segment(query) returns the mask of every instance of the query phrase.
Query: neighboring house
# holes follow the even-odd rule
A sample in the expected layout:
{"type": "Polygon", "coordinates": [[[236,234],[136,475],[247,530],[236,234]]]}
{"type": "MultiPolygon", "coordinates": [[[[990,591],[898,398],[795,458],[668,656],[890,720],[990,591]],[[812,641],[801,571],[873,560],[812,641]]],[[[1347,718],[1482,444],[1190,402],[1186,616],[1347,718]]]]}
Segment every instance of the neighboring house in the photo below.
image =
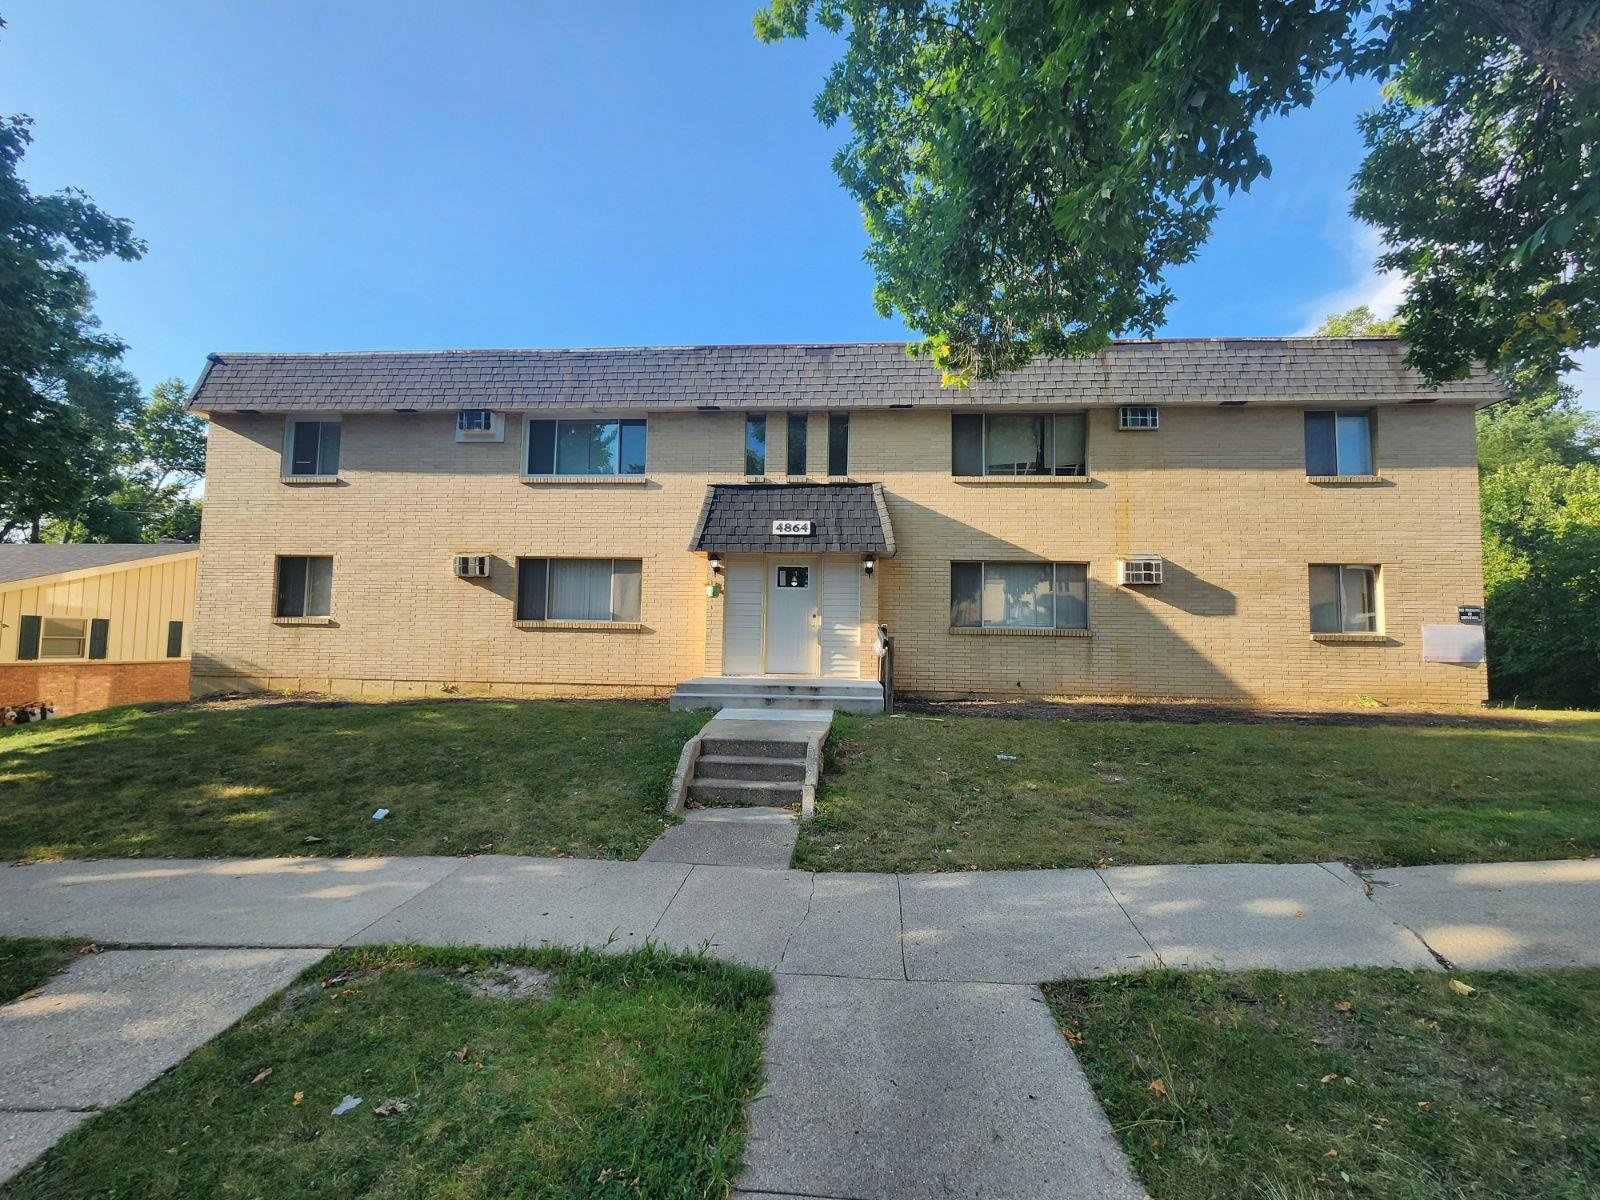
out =
{"type": "Polygon", "coordinates": [[[895,344],[748,346],[552,351],[212,355],[190,403],[212,419],[194,674],[197,693],[258,687],[362,694],[665,695],[685,680],[744,676],[873,681],[878,626],[895,637],[897,687],[918,694],[1075,694],[1480,703],[1486,695],[1480,628],[1460,625],[1483,600],[1473,411],[1503,395],[1488,374],[1432,389],[1402,365],[1403,348],[1390,338],[1126,341],[1088,360],[1042,362],[966,390],[941,389],[938,371],[895,344]]]}
{"type": "Polygon", "coordinates": [[[199,547],[179,544],[0,544],[0,705],[53,704],[58,717],[124,703],[187,699],[189,692],[189,645],[194,609],[199,547]]]}

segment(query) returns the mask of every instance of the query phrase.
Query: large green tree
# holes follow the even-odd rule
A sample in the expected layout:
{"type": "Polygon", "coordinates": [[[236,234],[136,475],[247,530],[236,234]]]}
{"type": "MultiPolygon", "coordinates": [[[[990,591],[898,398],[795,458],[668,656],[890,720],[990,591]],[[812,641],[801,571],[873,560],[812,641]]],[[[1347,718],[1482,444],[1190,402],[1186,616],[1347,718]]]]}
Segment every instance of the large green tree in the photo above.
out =
{"type": "Polygon", "coordinates": [[[1090,354],[1119,332],[1152,334],[1166,319],[1166,269],[1191,258],[1208,235],[1221,196],[1271,173],[1255,134],[1262,120],[1310,103],[1327,80],[1364,73],[1391,78],[1384,107],[1365,121],[1369,161],[1357,180],[1357,212],[1378,225],[1391,249],[1384,260],[1415,280],[1401,314],[1412,362],[1436,379],[1460,375],[1474,360],[1555,376],[1574,349],[1600,342],[1600,194],[1595,153],[1600,134],[1600,22],[1591,0],[893,0],[772,0],[755,18],[763,39],[805,38],[814,24],[847,38],[815,104],[819,119],[852,127],[834,168],[863,210],[880,311],[900,311],[954,383],[1015,367],[1037,354],[1090,354]]]}
{"type": "Polygon", "coordinates": [[[124,451],[124,431],[140,404],[137,386],[119,364],[124,345],[102,331],[91,310],[91,291],[79,264],[112,256],[128,260],[139,258],[144,248],[127,222],[107,215],[75,188],[39,197],[18,177],[18,168],[31,139],[28,117],[0,117],[0,540],[26,529],[37,539],[45,519],[70,512],[87,501],[124,451]]]}

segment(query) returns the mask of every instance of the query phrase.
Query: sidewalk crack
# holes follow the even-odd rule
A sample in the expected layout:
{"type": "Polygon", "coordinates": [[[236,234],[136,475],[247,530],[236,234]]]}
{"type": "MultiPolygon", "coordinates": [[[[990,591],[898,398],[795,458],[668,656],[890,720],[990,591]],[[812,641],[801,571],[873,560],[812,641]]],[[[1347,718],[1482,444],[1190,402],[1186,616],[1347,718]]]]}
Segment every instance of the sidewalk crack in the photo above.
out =
{"type": "Polygon", "coordinates": [[[1157,950],[1119,899],[1099,868],[1091,868],[1106,890],[1108,894],[1154,957],[1158,966],[1164,968],[1166,964],[1157,950]]]}
{"type": "Polygon", "coordinates": [[[903,978],[909,982],[909,973],[906,960],[906,950],[905,945],[906,935],[901,886],[902,876],[897,872],[894,876],[896,884],[897,908],[899,927],[899,941],[903,978]]]}
{"type": "Polygon", "coordinates": [[[699,867],[695,864],[689,864],[689,868],[668,902],[652,926],[650,932],[646,937],[646,942],[653,942],[657,930],[676,901],[692,875],[699,867]]]}
{"type": "Polygon", "coordinates": [[[385,919],[396,914],[426,895],[482,856],[474,855],[461,859],[459,863],[444,875],[430,883],[400,903],[382,913],[363,926],[335,944],[334,948],[345,948],[355,944],[357,939],[385,919]]]}
{"type": "Polygon", "coordinates": [[[813,871],[810,875],[810,889],[804,913],[797,924],[792,927],[786,939],[777,964],[774,970],[780,970],[795,935],[808,919],[811,911],[815,895],[817,874],[813,871]]]}

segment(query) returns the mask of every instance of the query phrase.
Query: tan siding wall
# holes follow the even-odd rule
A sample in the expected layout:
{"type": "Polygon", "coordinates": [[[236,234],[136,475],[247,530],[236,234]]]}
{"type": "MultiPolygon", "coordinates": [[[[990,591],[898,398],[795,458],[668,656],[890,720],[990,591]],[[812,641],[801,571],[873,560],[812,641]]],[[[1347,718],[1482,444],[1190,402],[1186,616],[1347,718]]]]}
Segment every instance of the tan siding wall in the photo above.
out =
{"type": "Polygon", "coordinates": [[[189,653],[194,615],[198,556],[192,555],[138,565],[109,567],[60,578],[0,585],[0,662],[17,662],[20,617],[24,615],[109,619],[107,658],[95,662],[124,663],[166,659],[168,621],[185,621],[184,655],[189,653]]]}
{"type": "MultiPolygon", "coordinates": [[[[957,483],[950,478],[950,414],[931,410],[853,412],[851,478],[884,482],[900,551],[862,585],[862,674],[873,676],[872,631],[880,614],[897,637],[897,678],[905,691],[1186,695],[1332,701],[1355,697],[1473,703],[1485,696],[1484,670],[1420,663],[1420,624],[1454,621],[1456,604],[1482,602],[1472,411],[1439,405],[1378,409],[1378,486],[1316,487],[1304,481],[1302,412],[1295,408],[1165,408],[1159,432],[1117,433],[1112,409],[1090,413],[1090,483],[957,483]],[[1090,639],[952,635],[948,628],[950,560],[1035,558],[1090,563],[1090,639]],[[1382,564],[1387,645],[1321,645],[1309,639],[1306,566],[1316,561],[1382,564]],[[1146,550],[1167,558],[1167,585],[1142,592],[1115,586],[1117,557],[1146,550]]],[[[196,690],[256,686],[378,693],[454,690],[516,694],[662,694],[683,678],[721,671],[722,600],[707,600],[705,560],[685,550],[708,483],[742,478],[743,412],[651,415],[648,484],[524,485],[517,480],[524,425],[512,415],[504,444],[455,444],[450,414],[346,416],[339,487],[296,487],[279,482],[282,418],[231,416],[213,425],[196,644],[196,690]],[[640,557],[643,561],[643,632],[516,630],[511,621],[517,555],[640,557]],[[275,554],[327,552],[335,557],[332,625],[275,626],[271,622],[275,554]],[[451,554],[493,553],[496,575],[485,582],[452,578],[451,554]]],[[[768,417],[768,473],[782,472],[786,414],[776,409],[768,417]]],[[[826,470],[826,418],[813,414],[808,459],[814,477],[826,470]]]]}

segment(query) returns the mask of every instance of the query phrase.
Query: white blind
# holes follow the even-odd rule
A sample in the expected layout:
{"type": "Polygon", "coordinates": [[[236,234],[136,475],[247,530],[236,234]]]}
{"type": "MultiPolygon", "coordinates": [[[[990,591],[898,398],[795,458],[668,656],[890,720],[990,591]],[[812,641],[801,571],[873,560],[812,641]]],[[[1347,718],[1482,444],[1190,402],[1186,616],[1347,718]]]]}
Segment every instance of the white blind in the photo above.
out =
{"type": "Polygon", "coordinates": [[[548,619],[600,621],[610,620],[612,615],[611,593],[612,577],[611,560],[574,560],[552,559],[550,563],[548,619]]]}

